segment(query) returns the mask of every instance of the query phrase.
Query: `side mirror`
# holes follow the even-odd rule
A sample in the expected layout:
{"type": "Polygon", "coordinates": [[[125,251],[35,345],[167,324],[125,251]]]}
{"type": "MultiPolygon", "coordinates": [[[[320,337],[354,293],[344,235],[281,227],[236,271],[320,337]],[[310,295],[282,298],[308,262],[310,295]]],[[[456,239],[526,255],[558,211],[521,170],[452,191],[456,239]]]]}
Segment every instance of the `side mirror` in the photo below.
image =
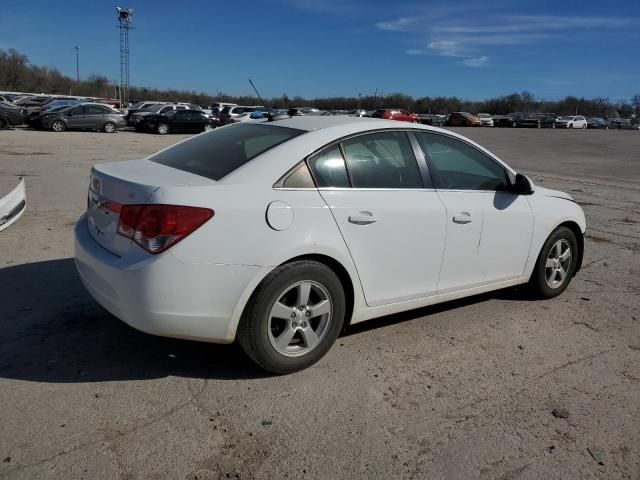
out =
{"type": "Polygon", "coordinates": [[[516,174],[514,182],[510,186],[510,192],[519,195],[531,195],[533,192],[531,184],[527,177],[519,173],[516,174]]]}

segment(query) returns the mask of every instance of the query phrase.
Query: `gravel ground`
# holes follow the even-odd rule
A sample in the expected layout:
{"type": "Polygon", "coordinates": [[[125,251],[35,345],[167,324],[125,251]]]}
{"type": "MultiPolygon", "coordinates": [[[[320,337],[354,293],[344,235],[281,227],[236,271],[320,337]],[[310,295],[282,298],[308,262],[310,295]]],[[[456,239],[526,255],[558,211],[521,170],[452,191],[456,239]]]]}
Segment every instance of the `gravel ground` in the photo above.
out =
{"type": "Polygon", "coordinates": [[[154,337],[135,331],[103,311],[83,290],[73,268],[72,225],[84,210],[90,165],[98,162],[142,157],[182,138],[120,132],[115,134],[68,132],[61,134],[20,130],[0,132],[0,178],[6,186],[13,175],[26,176],[29,211],[0,237],[0,477],[15,479],[51,478],[192,479],[234,478],[465,479],[596,479],[640,479],[640,133],[631,131],[578,131],[486,129],[460,129],[545,186],[569,191],[584,207],[588,223],[584,267],[564,294],[550,301],[530,301],[519,291],[507,290],[375,320],[350,328],[321,362],[306,371],[283,377],[268,376],[253,366],[236,346],[220,346],[154,337]]]}

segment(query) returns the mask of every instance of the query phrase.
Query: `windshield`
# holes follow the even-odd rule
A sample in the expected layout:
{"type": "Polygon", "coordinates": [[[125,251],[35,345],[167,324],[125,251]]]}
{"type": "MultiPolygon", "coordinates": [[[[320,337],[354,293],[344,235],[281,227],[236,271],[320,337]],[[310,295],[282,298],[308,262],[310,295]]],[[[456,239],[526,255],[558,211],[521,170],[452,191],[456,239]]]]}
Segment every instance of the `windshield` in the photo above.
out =
{"type": "Polygon", "coordinates": [[[265,152],[305,132],[297,129],[261,124],[244,123],[232,125],[199,135],[160,152],[150,157],[151,161],[218,181],[246,163],[265,152]]]}

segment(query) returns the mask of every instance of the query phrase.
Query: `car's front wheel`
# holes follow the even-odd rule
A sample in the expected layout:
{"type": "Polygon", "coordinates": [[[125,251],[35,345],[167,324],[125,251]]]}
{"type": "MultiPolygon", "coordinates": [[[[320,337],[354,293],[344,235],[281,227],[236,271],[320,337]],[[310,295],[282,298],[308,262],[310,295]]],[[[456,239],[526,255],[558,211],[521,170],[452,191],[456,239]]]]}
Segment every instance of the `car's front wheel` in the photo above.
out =
{"type": "Polygon", "coordinates": [[[156,130],[158,134],[163,135],[169,133],[169,125],[165,123],[161,123],[157,126],[156,130]]]}
{"type": "Polygon", "coordinates": [[[562,293],[567,287],[574,275],[580,253],[575,233],[567,227],[561,226],[555,229],[545,243],[540,253],[529,283],[531,290],[538,296],[542,298],[552,298],[562,293]]]}
{"type": "Polygon", "coordinates": [[[341,282],[335,273],[326,265],[313,261],[294,261],[279,267],[266,277],[254,293],[247,306],[237,332],[239,342],[246,354],[265,370],[278,374],[292,373],[308,367],[316,362],[326,354],[338,336],[343,326],[346,308],[345,294],[341,282]]]}

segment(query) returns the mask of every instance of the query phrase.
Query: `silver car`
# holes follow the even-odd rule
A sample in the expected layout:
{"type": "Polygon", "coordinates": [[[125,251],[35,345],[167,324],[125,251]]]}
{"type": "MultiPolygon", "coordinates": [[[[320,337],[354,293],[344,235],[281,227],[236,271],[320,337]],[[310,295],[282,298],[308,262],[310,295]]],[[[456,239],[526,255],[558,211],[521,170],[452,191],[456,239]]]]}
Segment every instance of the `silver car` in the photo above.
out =
{"type": "Polygon", "coordinates": [[[116,110],[105,105],[92,103],[88,103],[70,107],[66,109],[48,114],[41,118],[41,127],[56,132],[62,132],[68,129],[93,130],[101,130],[108,133],[113,133],[119,128],[126,128],[126,122],[123,115],[116,110]]]}

